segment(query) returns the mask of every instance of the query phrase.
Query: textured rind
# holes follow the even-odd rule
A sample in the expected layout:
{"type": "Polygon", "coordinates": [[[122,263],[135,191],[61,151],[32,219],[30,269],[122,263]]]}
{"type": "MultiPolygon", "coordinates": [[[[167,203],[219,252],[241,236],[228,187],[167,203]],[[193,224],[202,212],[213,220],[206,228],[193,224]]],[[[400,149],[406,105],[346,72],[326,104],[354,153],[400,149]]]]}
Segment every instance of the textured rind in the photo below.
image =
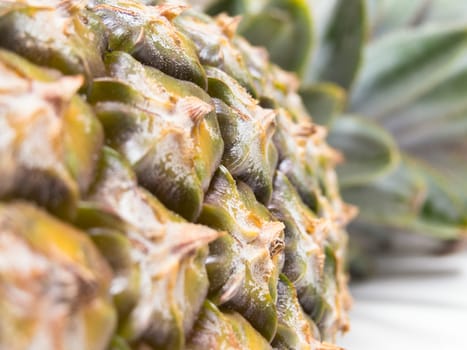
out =
{"type": "MultiPolygon", "coordinates": [[[[270,63],[266,52],[249,44],[235,33],[237,20],[224,15],[213,18],[186,10],[185,6],[168,4],[149,6],[137,0],[37,2],[27,1],[0,7],[0,25],[16,35],[19,46],[8,40],[0,44],[39,64],[59,70],[62,74],[35,66],[6,51],[0,54],[18,62],[1,68],[7,73],[20,72],[17,80],[0,77],[0,103],[20,108],[10,96],[19,92],[16,80],[34,88],[22,90],[33,94],[54,113],[59,126],[53,139],[48,133],[41,135],[58,150],[50,167],[60,167],[60,173],[49,173],[51,180],[64,183],[70,197],[56,208],[33,192],[26,195],[15,189],[2,196],[5,187],[0,187],[1,205],[9,210],[15,206],[9,202],[21,197],[34,202],[87,233],[110,267],[106,267],[110,282],[102,291],[102,297],[113,301],[110,312],[118,316],[115,331],[103,334],[95,349],[159,349],[212,348],[266,349],[289,342],[320,349],[329,347],[321,341],[333,340],[336,333],[347,329],[346,309],[349,305],[344,268],[346,234],[343,228],[354,212],[340,200],[334,168],[339,157],[325,142],[326,130],[313,124],[299,97],[297,78],[270,63]],[[304,241],[313,241],[314,249],[306,250],[302,257],[313,267],[305,268],[291,258],[299,250],[285,208],[295,203],[297,208],[293,220],[308,220],[313,223],[301,232],[304,241]],[[41,25],[49,17],[50,26],[33,46],[23,41],[31,29],[41,25]],[[305,273],[316,285],[315,291],[305,287],[294,274],[305,273]],[[283,307],[288,304],[297,310],[300,320],[290,319],[283,307]],[[61,113],[71,104],[76,114],[61,113]],[[282,271],[293,282],[278,278],[282,271]],[[58,142],[62,129],[65,136],[63,145],[58,142]],[[296,320],[306,328],[294,330],[296,320]],[[188,184],[190,177],[196,184],[194,191],[188,184]],[[92,38],[84,47],[78,44],[87,38],[92,38]],[[48,85],[53,86],[54,94],[48,94],[48,85]],[[176,169],[189,169],[181,175],[176,169]],[[43,47],[47,40],[55,44],[43,47]],[[293,192],[292,200],[284,192],[293,192]],[[290,190],[283,191],[284,182],[290,190]]],[[[40,130],[31,123],[30,130],[14,143],[0,143],[0,155],[9,161],[1,170],[11,177],[20,158],[15,150],[39,135],[40,130]]],[[[48,184],[32,182],[33,168],[25,169],[27,186],[36,185],[43,191],[52,191],[48,184]]],[[[0,132],[19,131],[18,127],[0,123],[0,132]]],[[[82,345],[84,334],[72,334],[71,340],[82,345]]],[[[101,321],[88,322],[84,326],[106,327],[101,321]]],[[[41,324],[54,333],[57,325],[41,324]]],[[[34,111],[20,110],[34,120],[34,111]]],[[[12,271],[0,270],[1,278],[12,271]]]]}
{"type": "Polygon", "coordinates": [[[36,348],[41,349],[61,349],[65,348],[99,350],[104,348],[116,325],[116,315],[108,290],[110,286],[112,275],[107,264],[85,233],[55,218],[31,204],[24,202],[0,203],[0,311],[0,348],[16,350],[36,348]]]}

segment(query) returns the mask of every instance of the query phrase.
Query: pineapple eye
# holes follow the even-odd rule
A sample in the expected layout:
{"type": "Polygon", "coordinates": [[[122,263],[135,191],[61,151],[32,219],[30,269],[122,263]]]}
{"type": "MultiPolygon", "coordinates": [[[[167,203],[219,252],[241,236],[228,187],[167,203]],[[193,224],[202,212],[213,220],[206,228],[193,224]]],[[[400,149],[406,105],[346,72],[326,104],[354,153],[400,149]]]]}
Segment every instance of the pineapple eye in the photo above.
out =
{"type": "Polygon", "coordinates": [[[279,239],[275,239],[271,244],[269,249],[271,257],[273,257],[281,253],[284,249],[285,245],[284,240],[277,238],[279,239]]]}

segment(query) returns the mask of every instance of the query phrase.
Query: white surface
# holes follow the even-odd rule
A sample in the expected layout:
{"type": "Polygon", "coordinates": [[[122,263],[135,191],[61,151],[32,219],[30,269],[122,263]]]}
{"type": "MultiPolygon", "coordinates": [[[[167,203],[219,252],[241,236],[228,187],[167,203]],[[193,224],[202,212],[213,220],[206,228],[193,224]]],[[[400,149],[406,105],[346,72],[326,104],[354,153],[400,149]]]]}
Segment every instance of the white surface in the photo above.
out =
{"type": "Polygon", "coordinates": [[[395,257],[380,259],[377,263],[378,274],[369,281],[352,285],[351,289],[355,303],[351,312],[351,331],[342,338],[339,344],[349,350],[467,350],[467,252],[453,256],[443,257],[395,257]]]}

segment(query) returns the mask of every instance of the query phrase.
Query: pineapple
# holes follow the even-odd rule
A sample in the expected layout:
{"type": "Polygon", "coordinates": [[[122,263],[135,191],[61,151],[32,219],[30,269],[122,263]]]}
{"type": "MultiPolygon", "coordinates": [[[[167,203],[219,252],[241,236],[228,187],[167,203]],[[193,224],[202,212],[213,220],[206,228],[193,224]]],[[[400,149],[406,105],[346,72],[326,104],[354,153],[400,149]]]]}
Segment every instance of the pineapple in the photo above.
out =
{"type": "Polygon", "coordinates": [[[223,14],[214,18],[179,4],[132,0],[38,1],[0,2],[0,165],[0,309],[0,349],[110,349],[339,349],[333,342],[337,333],[349,329],[346,313],[350,303],[345,266],[347,236],[344,228],[356,211],[341,200],[334,168],[340,156],[326,144],[326,129],[312,122],[298,93],[298,78],[270,62],[266,50],[252,46],[236,33],[238,20],[223,14]]]}

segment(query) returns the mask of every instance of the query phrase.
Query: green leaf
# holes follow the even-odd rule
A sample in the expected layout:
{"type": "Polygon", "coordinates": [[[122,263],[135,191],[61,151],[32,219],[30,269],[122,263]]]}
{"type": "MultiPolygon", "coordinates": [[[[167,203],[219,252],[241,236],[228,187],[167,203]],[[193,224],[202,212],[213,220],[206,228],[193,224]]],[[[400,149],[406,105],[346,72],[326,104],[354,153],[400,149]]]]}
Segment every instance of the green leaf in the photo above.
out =
{"type": "Polygon", "coordinates": [[[467,46],[467,27],[463,26],[450,27],[432,26],[430,27],[396,33],[372,44],[367,49],[360,76],[356,83],[351,98],[351,110],[372,118],[380,118],[410,103],[427,92],[446,78],[450,71],[451,65],[456,63],[455,57],[467,46]]]}
{"type": "Polygon", "coordinates": [[[466,183],[467,165],[466,159],[467,151],[467,136],[464,137],[441,143],[435,145],[423,144],[416,147],[411,147],[410,152],[412,155],[428,163],[442,175],[444,179],[458,195],[464,203],[465,210],[467,214],[467,181],[466,183]]]}
{"type": "Polygon", "coordinates": [[[390,227],[394,229],[421,233],[433,236],[440,239],[453,239],[467,233],[467,225],[465,207],[441,179],[441,178],[430,170],[405,157],[397,170],[376,181],[367,185],[362,185],[344,189],[342,194],[345,200],[360,207],[360,215],[357,221],[358,225],[367,224],[371,227],[390,227]]]}
{"type": "Polygon", "coordinates": [[[452,67],[450,72],[445,79],[410,104],[395,111],[382,120],[384,124],[395,136],[403,147],[410,149],[412,146],[431,144],[448,140],[467,137],[467,100],[465,97],[467,94],[467,49],[462,54],[452,67]]]}
{"type": "Polygon", "coordinates": [[[244,16],[239,28],[239,32],[243,35],[254,45],[262,46],[266,47],[270,55],[271,61],[277,64],[283,68],[290,71],[294,71],[300,74],[304,72],[311,53],[313,39],[312,30],[312,19],[307,1],[303,0],[272,0],[260,11],[254,13],[249,11],[245,13],[235,13],[244,16]]]}
{"type": "Polygon", "coordinates": [[[410,1],[400,0],[366,0],[368,10],[368,14],[370,29],[373,38],[377,38],[397,30],[406,29],[412,27],[428,25],[435,23],[466,23],[467,17],[467,3],[462,0],[414,0],[410,1]]]}
{"type": "Polygon", "coordinates": [[[413,25],[423,20],[425,17],[431,6],[433,1],[429,0],[414,0],[410,1],[400,0],[366,0],[367,4],[370,29],[373,37],[378,37],[395,30],[413,25]]]}
{"type": "Polygon", "coordinates": [[[427,12],[425,16],[425,22],[448,22],[457,21],[461,22],[466,23],[467,17],[467,2],[460,0],[431,0],[431,5],[427,12]]]}
{"type": "Polygon", "coordinates": [[[423,160],[442,173],[444,178],[449,181],[460,195],[467,199],[467,185],[465,181],[465,175],[467,171],[466,159],[467,149],[467,101],[465,97],[467,93],[467,50],[463,50],[460,56],[451,66],[444,79],[431,89],[408,105],[404,106],[385,116],[381,121],[384,125],[396,138],[401,148],[412,156],[423,160]]]}
{"type": "Polygon", "coordinates": [[[210,2],[207,7],[208,7],[207,13],[214,15],[224,12],[226,12],[232,15],[235,14],[253,13],[256,14],[261,12],[264,8],[271,0],[205,0],[206,2],[210,2]]]}
{"type": "Polygon", "coordinates": [[[307,84],[313,81],[327,81],[336,83],[346,89],[350,87],[353,81],[359,66],[361,59],[366,32],[366,9],[364,0],[340,0],[334,1],[312,0],[311,5],[313,12],[315,24],[317,48],[310,63],[308,65],[304,79],[307,84]]]}
{"type": "Polygon", "coordinates": [[[373,180],[394,169],[397,164],[399,159],[399,155],[397,147],[391,135],[375,124],[373,124],[356,117],[345,116],[337,119],[331,130],[328,141],[330,145],[338,149],[344,155],[344,162],[337,167],[338,176],[341,188],[346,188],[350,186],[361,185],[373,180]]]}
{"type": "Polygon", "coordinates": [[[359,219],[367,221],[375,221],[381,223],[389,223],[396,220],[399,222],[410,220],[416,213],[416,205],[424,195],[426,188],[423,178],[416,173],[412,172],[401,164],[395,171],[371,183],[347,188],[342,191],[345,200],[360,207],[360,214],[359,219]]]}
{"type": "Polygon", "coordinates": [[[300,94],[303,100],[303,102],[308,112],[312,117],[313,121],[321,125],[329,126],[333,122],[335,117],[343,111],[346,99],[346,95],[344,90],[338,86],[330,83],[320,83],[318,84],[304,87],[300,90],[300,94]]]}
{"type": "MultiPolygon", "coordinates": [[[[440,115],[435,118],[410,125],[405,129],[396,135],[403,147],[409,151],[414,148],[419,149],[428,146],[433,149],[443,143],[458,140],[465,140],[467,136],[467,105],[464,109],[457,113],[449,114],[449,113],[440,115]]],[[[427,149],[425,153],[429,152],[427,149]]]]}
{"type": "Polygon", "coordinates": [[[466,226],[467,229],[467,213],[464,209],[463,204],[457,194],[455,187],[451,187],[449,183],[445,181],[445,178],[425,166],[418,164],[419,170],[417,171],[421,171],[427,185],[427,194],[422,208],[421,209],[422,221],[430,222],[436,225],[436,221],[440,221],[447,224],[466,226]]]}

